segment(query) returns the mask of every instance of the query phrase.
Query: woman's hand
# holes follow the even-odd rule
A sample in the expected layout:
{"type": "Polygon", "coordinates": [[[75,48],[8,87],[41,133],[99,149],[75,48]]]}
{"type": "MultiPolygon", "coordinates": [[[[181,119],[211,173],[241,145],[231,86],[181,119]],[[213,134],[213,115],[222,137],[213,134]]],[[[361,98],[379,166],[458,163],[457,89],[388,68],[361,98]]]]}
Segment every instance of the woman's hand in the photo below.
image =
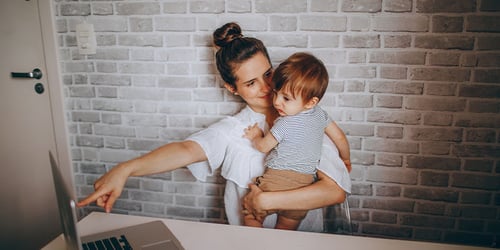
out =
{"type": "Polygon", "coordinates": [[[250,190],[243,200],[243,207],[251,213],[259,215],[263,211],[274,210],[309,210],[323,207],[344,202],[346,195],[345,191],[332,179],[321,171],[317,171],[318,180],[312,184],[301,188],[290,190],[282,191],[264,192],[254,185],[250,185],[250,190]]]}
{"type": "Polygon", "coordinates": [[[345,159],[345,161],[343,158],[343,161],[347,169],[348,173],[350,173],[352,169],[351,161],[349,159],[345,159]]]}
{"type": "Polygon", "coordinates": [[[111,210],[115,202],[120,195],[124,187],[129,174],[125,165],[118,165],[110,171],[101,177],[94,183],[94,187],[95,191],[77,204],[80,207],[88,205],[90,203],[95,201],[97,205],[105,209],[108,214],[111,210]]]}
{"type": "Polygon", "coordinates": [[[254,184],[250,184],[248,189],[250,189],[248,193],[243,199],[243,204],[244,214],[252,214],[257,221],[262,222],[264,218],[265,214],[260,203],[259,195],[263,193],[263,192],[259,187],[254,184]]]}

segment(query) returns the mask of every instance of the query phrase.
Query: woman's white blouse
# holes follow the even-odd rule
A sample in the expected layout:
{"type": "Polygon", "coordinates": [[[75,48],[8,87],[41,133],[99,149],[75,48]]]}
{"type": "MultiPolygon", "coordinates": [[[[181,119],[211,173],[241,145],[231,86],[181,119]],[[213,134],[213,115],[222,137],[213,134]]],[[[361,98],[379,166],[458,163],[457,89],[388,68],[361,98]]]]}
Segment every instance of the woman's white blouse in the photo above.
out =
{"type": "MultiPolygon", "coordinates": [[[[206,178],[213,175],[216,169],[221,168],[221,174],[227,181],[224,196],[225,210],[229,223],[235,225],[242,225],[241,210],[242,210],[241,199],[248,192],[247,188],[254,178],[261,175],[264,171],[264,154],[253,148],[250,141],[243,137],[245,128],[256,123],[266,133],[269,129],[263,114],[255,112],[247,106],[234,116],[225,118],[209,127],[190,136],[186,139],[196,142],[202,147],[207,157],[207,161],[192,164],[188,166],[193,175],[200,181],[206,181],[206,178]]],[[[319,169],[339,184],[348,194],[351,190],[351,182],[344,164],[338,155],[338,150],[325,134],[322,154],[319,169]]],[[[323,231],[323,225],[321,208],[310,212],[298,229],[304,231],[323,231]]],[[[274,223],[266,219],[265,226],[272,227],[274,223]]]]}

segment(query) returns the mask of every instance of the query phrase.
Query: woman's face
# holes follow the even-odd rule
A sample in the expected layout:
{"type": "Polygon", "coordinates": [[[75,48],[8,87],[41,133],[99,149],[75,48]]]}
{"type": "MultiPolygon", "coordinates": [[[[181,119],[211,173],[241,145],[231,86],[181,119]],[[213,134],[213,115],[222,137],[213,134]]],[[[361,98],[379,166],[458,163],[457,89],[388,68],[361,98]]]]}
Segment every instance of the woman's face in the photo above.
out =
{"type": "Polygon", "coordinates": [[[272,75],[272,67],[266,57],[261,53],[259,53],[246,61],[240,64],[234,73],[237,79],[236,84],[236,89],[228,84],[224,85],[230,92],[235,93],[243,98],[243,99],[255,112],[266,113],[272,106],[273,93],[271,87],[270,87],[272,75]]]}

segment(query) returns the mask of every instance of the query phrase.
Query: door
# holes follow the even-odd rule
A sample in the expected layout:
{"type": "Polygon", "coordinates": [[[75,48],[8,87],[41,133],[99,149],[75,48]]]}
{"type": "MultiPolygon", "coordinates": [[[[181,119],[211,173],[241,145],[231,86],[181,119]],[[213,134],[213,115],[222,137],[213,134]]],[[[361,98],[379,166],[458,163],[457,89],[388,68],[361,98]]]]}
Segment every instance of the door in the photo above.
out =
{"type": "Polygon", "coordinates": [[[48,150],[58,155],[56,143],[49,83],[47,71],[43,37],[39,4],[50,5],[48,0],[11,0],[0,2],[0,162],[1,173],[0,190],[1,197],[0,214],[0,249],[38,249],[56,236],[61,233],[61,229],[54,191],[48,155],[48,150]],[[13,77],[11,72],[29,73],[36,68],[42,72],[41,79],[20,77],[13,77]]]}

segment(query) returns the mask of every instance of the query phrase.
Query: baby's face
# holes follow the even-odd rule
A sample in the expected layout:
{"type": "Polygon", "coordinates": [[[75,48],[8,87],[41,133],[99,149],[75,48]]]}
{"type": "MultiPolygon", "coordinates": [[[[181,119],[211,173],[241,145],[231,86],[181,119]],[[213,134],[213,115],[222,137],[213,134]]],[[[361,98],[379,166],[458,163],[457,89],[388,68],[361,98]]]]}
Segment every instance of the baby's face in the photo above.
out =
{"type": "Polygon", "coordinates": [[[275,108],[278,112],[280,116],[284,116],[295,115],[307,109],[304,100],[300,94],[296,94],[295,97],[285,88],[283,88],[278,91],[274,90],[273,104],[275,108]]]}

